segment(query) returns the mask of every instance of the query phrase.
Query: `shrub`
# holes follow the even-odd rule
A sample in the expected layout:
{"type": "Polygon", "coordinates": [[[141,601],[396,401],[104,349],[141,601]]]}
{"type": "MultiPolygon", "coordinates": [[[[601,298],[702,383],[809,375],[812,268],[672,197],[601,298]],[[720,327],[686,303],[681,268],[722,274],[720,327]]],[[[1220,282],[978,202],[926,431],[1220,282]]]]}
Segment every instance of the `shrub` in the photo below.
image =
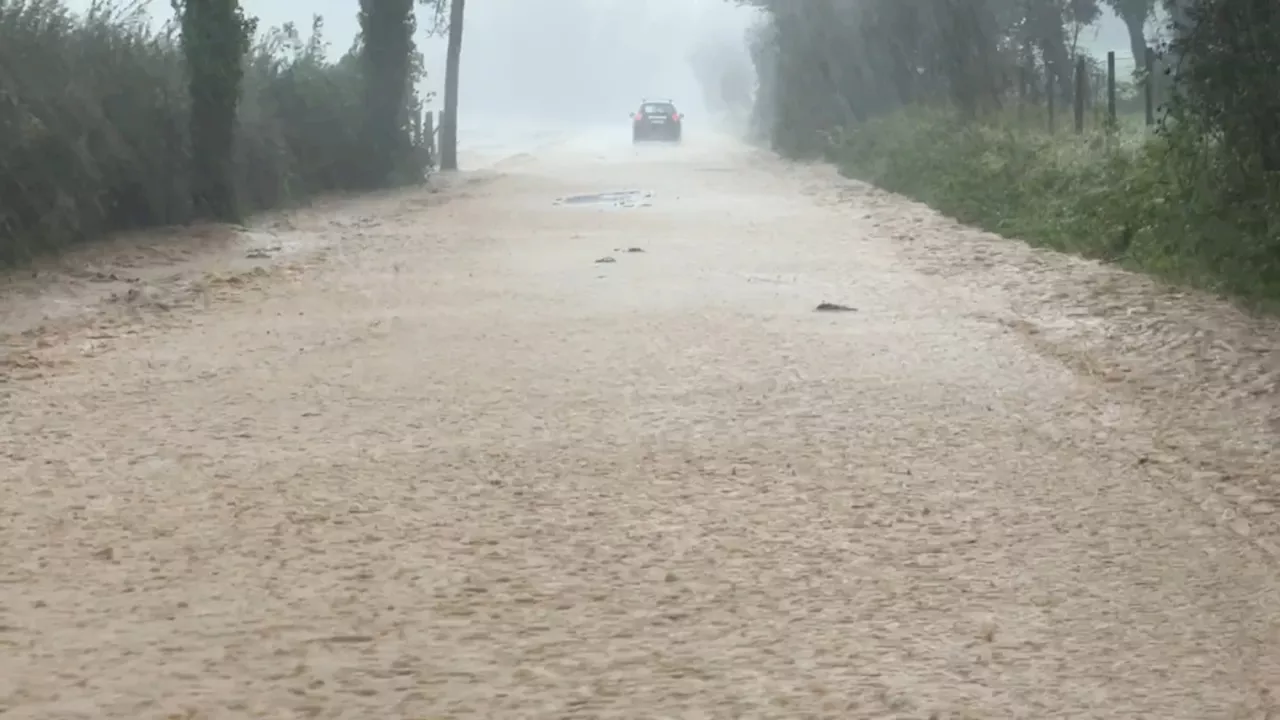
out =
{"type": "Polygon", "coordinates": [[[1175,127],[1156,139],[1141,131],[1052,136],[1022,128],[965,122],[951,114],[914,109],[869,121],[841,132],[831,143],[827,155],[847,175],[920,200],[961,221],[1041,246],[1120,263],[1169,278],[1260,301],[1280,299],[1280,269],[1272,262],[1280,217],[1273,204],[1241,197],[1233,204],[1221,195],[1231,165],[1214,161],[1201,142],[1183,138],[1175,127]]]}
{"type": "MultiPolygon", "coordinates": [[[[154,32],[141,12],[99,3],[81,16],[71,14],[59,0],[0,0],[0,205],[0,263],[12,263],[121,230],[185,222],[193,219],[187,85],[176,27],[171,23],[154,32]]],[[[351,52],[335,63],[328,60],[318,17],[306,42],[290,25],[259,35],[247,57],[236,130],[235,191],[240,207],[252,211],[303,201],[320,193],[361,188],[365,156],[362,137],[363,89],[359,59],[351,52]]],[[[419,140],[411,153],[403,154],[397,176],[407,182],[423,178],[429,162],[419,140]]]]}
{"type": "MultiPolygon", "coordinates": [[[[1255,300],[1280,301],[1280,137],[1274,120],[1280,111],[1280,16],[1276,3],[1257,0],[1159,0],[1169,19],[1168,38],[1152,81],[1164,122],[1158,136],[1112,128],[1116,136],[1069,134],[1074,84],[1071,53],[1078,32],[1098,19],[1100,2],[884,0],[834,1],[734,0],[763,10],[751,47],[761,84],[754,115],[774,149],[793,158],[810,154],[825,128],[846,128],[827,152],[847,173],[925,201],[968,222],[1054,248],[1102,258],[1255,300]],[[1060,132],[1055,138],[1008,122],[1009,107],[1033,115],[1051,98],[1057,103],[1060,132]]],[[[1144,59],[1146,39],[1140,31],[1157,0],[1109,1],[1133,31],[1134,60],[1144,59]]],[[[1116,110],[1135,111],[1146,102],[1122,79],[1116,110]]],[[[1085,56],[1085,71],[1096,75],[1102,65],[1085,56]]]]}

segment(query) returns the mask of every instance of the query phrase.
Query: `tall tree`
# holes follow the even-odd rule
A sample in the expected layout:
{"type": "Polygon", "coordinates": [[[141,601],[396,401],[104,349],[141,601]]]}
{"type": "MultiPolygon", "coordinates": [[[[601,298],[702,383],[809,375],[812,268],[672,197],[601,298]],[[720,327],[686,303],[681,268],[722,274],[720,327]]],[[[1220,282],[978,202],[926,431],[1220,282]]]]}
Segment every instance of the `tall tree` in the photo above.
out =
{"type": "Polygon", "coordinates": [[[365,142],[369,153],[365,181],[367,187],[379,187],[391,183],[400,156],[407,146],[406,111],[414,58],[414,43],[415,19],[412,0],[361,0],[359,17],[362,34],[361,56],[365,83],[365,142]]]}
{"type": "Polygon", "coordinates": [[[458,170],[457,143],[460,66],[465,8],[465,0],[451,0],[449,18],[445,85],[444,112],[441,120],[440,137],[440,170],[458,170]]]}
{"type": "Polygon", "coordinates": [[[1151,18],[1155,11],[1156,0],[1105,0],[1119,18],[1125,23],[1128,33],[1133,56],[1138,67],[1142,67],[1144,62],[1148,45],[1145,30],[1146,23],[1151,18]]]}
{"type": "MultiPolygon", "coordinates": [[[[1211,137],[1227,162],[1236,167],[1233,180],[1248,178],[1258,187],[1268,188],[1271,209],[1280,205],[1280,134],[1277,130],[1280,105],[1280,10],[1272,0],[1184,0],[1171,10],[1180,11],[1169,51],[1179,61],[1173,76],[1177,91],[1172,106],[1178,125],[1194,125],[1206,137],[1211,137]]],[[[1280,237],[1271,226],[1262,231],[1271,241],[1274,266],[1280,278],[1280,237]]]]}
{"type": "Polygon", "coordinates": [[[180,18],[182,47],[186,61],[190,96],[190,133],[192,160],[192,197],[197,217],[227,222],[239,220],[234,179],[235,126],[243,75],[243,61],[256,27],[256,21],[246,18],[237,0],[173,0],[174,8],[180,18]]]}

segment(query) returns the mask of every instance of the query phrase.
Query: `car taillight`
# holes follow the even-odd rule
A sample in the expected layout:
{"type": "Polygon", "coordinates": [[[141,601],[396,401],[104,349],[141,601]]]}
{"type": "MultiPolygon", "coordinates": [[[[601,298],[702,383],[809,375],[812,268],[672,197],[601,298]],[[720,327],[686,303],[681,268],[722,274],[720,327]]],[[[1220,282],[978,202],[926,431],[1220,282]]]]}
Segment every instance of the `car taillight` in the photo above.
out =
{"type": "Polygon", "coordinates": [[[677,123],[680,119],[680,117],[679,113],[673,113],[671,117],[673,121],[677,121],[677,123]]]}
{"type": "Polygon", "coordinates": [[[634,116],[634,120],[638,122],[643,120],[645,118],[644,117],[643,113],[638,113],[634,116]]]}

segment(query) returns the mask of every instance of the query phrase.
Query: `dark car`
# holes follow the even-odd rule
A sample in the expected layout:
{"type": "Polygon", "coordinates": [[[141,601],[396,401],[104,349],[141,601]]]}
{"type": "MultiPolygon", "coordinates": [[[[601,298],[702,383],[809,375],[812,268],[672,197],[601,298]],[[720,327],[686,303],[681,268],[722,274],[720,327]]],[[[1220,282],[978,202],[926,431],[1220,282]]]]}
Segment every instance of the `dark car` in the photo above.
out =
{"type": "Polygon", "coordinates": [[[639,109],[633,116],[633,142],[652,140],[675,142],[681,141],[683,116],[679,112],[671,100],[643,100],[639,109]]]}

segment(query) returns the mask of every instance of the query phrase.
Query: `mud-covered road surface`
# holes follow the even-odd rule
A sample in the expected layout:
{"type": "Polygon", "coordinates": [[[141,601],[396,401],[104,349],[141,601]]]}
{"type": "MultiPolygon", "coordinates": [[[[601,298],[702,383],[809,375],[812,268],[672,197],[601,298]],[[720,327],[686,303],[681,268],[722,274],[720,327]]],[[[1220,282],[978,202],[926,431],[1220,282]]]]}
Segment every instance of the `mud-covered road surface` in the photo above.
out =
{"type": "Polygon", "coordinates": [[[1276,402],[1280,330],[1211,299],[964,229],[912,203],[724,141],[691,136],[682,147],[631,147],[623,136],[566,142],[418,189],[271,216],[202,244],[177,238],[122,241],[4,281],[0,405],[0,714],[7,718],[841,718],[1136,718],[1201,720],[1280,717],[1280,497],[1276,402]],[[645,202],[556,202],[560,198],[631,191],[645,202]]]}

